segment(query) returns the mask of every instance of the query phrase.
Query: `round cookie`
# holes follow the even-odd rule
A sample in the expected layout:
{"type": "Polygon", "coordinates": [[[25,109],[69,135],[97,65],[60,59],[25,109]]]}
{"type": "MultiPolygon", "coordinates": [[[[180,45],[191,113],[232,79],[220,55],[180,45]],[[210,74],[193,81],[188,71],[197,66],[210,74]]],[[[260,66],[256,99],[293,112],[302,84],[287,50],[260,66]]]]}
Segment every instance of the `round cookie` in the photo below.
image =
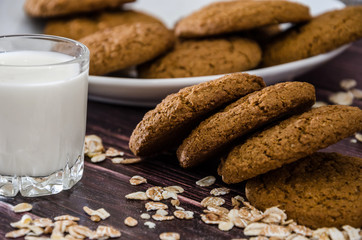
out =
{"type": "Polygon", "coordinates": [[[294,116],[252,136],[243,143],[233,148],[225,159],[220,164],[218,171],[225,183],[238,183],[245,180],[267,172],[297,160],[335,143],[353,134],[358,131],[362,130],[362,111],[357,107],[334,105],[330,105],[312,109],[302,114],[294,116]]]}
{"type": "Polygon", "coordinates": [[[244,73],[236,73],[227,75],[217,79],[181,89],[178,93],[175,93],[168,96],[152,110],[146,113],[142,120],[135,128],[130,138],[129,145],[132,152],[138,156],[145,156],[152,155],[180,143],[185,135],[204,118],[213,111],[228,103],[234,101],[251,92],[259,90],[266,86],[262,78],[244,73]]]}
{"type": "Polygon", "coordinates": [[[344,225],[350,225],[357,228],[362,227],[362,192],[358,189],[362,188],[362,158],[345,156],[335,153],[315,153],[307,157],[247,181],[246,186],[246,196],[253,206],[263,210],[270,207],[277,206],[286,211],[287,217],[294,220],[299,224],[305,225],[313,228],[330,227],[341,227],[344,225]]]}
{"type": "Polygon", "coordinates": [[[138,22],[154,22],[161,23],[161,21],[156,18],[141,12],[129,10],[125,11],[111,11],[98,13],[91,16],[83,17],[76,17],[65,19],[60,19],[52,20],[48,21],[45,27],[44,32],[45,34],[54,35],[65,37],[77,40],[88,35],[95,33],[95,32],[109,27],[113,27],[124,24],[130,24],[138,22]]]}
{"type": "Polygon", "coordinates": [[[139,68],[139,76],[143,78],[169,78],[188,77],[208,75],[215,75],[219,74],[237,72],[250,69],[256,67],[261,60],[261,50],[258,44],[254,40],[237,37],[231,37],[229,38],[203,39],[201,40],[189,40],[177,42],[174,49],[161,57],[155,60],[145,64],[139,68]]]}
{"type": "Polygon", "coordinates": [[[256,129],[285,116],[304,111],[311,107],[315,101],[315,91],[312,84],[301,82],[286,82],[270,86],[258,91],[251,93],[231,104],[221,111],[216,113],[200,123],[183,142],[179,147],[177,151],[177,156],[181,166],[185,168],[195,166],[216,155],[226,148],[235,140],[256,129]]]}
{"type": "Polygon", "coordinates": [[[107,9],[118,9],[125,3],[129,2],[133,2],[135,0],[81,0],[83,1],[75,0],[26,0],[24,4],[24,9],[26,13],[30,16],[35,17],[43,17],[41,18],[52,17],[70,15],[78,13],[82,13],[95,11],[107,9]]]}
{"type": "Polygon", "coordinates": [[[203,8],[180,20],[175,27],[175,34],[180,37],[201,37],[252,29],[268,25],[290,22],[298,22],[310,20],[309,8],[301,4],[285,1],[280,1],[274,0],[272,1],[230,1],[213,3],[203,8]]]}
{"type": "Polygon", "coordinates": [[[312,19],[312,20],[304,25],[294,27],[279,37],[278,37],[265,47],[265,50],[263,58],[263,65],[267,67],[294,61],[306,58],[330,51],[347,43],[352,42],[362,37],[362,6],[350,6],[341,10],[337,10],[325,13],[312,19]]]}
{"type": "Polygon", "coordinates": [[[120,25],[115,27],[98,31],[79,40],[89,48],[90,52],[90,74],[95,75],[101,75],[122,69],[145,62],[156,57],[168,49],[173,46],[174,38],[173,33],[159,23],[150,23],[140,22],[140,23],[120,25]]]}

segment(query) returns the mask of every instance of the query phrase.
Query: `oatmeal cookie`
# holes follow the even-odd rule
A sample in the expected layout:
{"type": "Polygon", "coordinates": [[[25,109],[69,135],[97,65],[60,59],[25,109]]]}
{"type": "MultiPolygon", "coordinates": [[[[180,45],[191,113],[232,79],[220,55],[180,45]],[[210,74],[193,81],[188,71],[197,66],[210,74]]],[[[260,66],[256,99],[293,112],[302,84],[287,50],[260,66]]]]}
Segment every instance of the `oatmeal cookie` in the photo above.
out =
{"type": "Polygon", "coordinates": [[[216,155],[229,146],[234,140],[271,122],[286,116],[304,111],[311,107],[315,101],[315,91],[312,84],[301,82],[286,82],[270,86],[258,91],[251,93],[231,104],[221,111],[216,113],[200,123],[183,142],[177,150],[177,156],[181,166],[185,168],[195,166],[208,159],[216,155]]]}
{"type": "Polygon", "coordinates": [[[343,45],[354,41],[358,39],[362,38],[362,6],[350,6],[343,9],[328,12],[314,18],[309,22],[303,25],[299,25],[289,30],[284,34],[278,37],[265,47],[265,50],[263,58],[263,66],[267,67],[294,61],[306,58],[330,51],[343,45]]]}
{"type": "Polygon", "coordinates": [[[350,225],[358,228],[362,226],[362,192],[358,189],[362,189],[362,158],[346,156],[336,153],[315,153],[311,155],[292,163],[254,178],[247,181],[246,188],[246,195],[251,204],[262,210],[270,207],[277,206],[285,210],[288,217],[294,220],[299,224],[305,225],[313,228],[328,227],[341,227],[344,225],[350,225]]]}
{"type": "Polygon", "coordinates": [[[35,17],[43,17],[41,18],[52,17],[70,15],[78,13],[82,13],[95,11],[107,9],[118,9],[125,3],[129,2],[133,2],[135,0],[84,0],[80,1],[76,0],[26,0],[24,4],[24,9],[26,13],[30,16],[35,17]]]}
{"type": "Polygon", "coordinates": [[[236,73],[221,77],[221,78],[181,89],[178,93],[175,93],[168,96],[152,110],[146,113],[142,120],[135,128],[130,138],[129,145],[132,152],[138,156],[145,156],[155,154],[172,146],[177,146],[186,134],[205,117],[213,111],[251,92],[259,90],[266,86],[262,78],[244,73],[236,73]]]}
{"type": "Polygon", "coordinates": [[[100,13],[94,14],[90,16],[77,17],[62,19],[56,19],[48,21],[45,27],[44,32],[45,34],[54,35],[65,37],[77,40],[88,35],[95,33],[95,32],[106,28],[113,27],[124,24],[130,24],[138,22],[153,22],[162,23],[159,19],[144,13],[136,11],[130,10],[126,10],[124,11],[104,11],[100,13]]]}
{"type": "Polygon", "coordinates": [[[293,116],[265,130],[255,134],[239,145],[233,148],[227,156],[221,163],[219,167],[219,173],[225,183],[237,183],[275,169],[309,155],[319,150],[327,147],[357,132],[362,130],[362,110],[356,107],[337,105],[330,105],[312,109],[302,114],[293,116]]]}
{"type": "Polygon", "coordinates": [[[139,23],[120,25],[112,28],[108,28],[98,31],[79,40],[89,48],[90,52],[90,74],[95,75],[101,75],[126,68],[135,65],[140,64],[156,57],[164,52],[173,45],[174,39],[173,33],[159,23],[151,23],[139,22],[139,23]]]}
{"type": "Polygon", "coordinates": [[[180,20],[175,27],[175,34],[180,37],[201,37],[253,29],[264,26],[288,22],[292,22],[295,23],[309,20],[311,18],[308,7],[301,4],[285,1],[279,1],[275,0],[269,1],[266,0],[262,1],[229,1],[213,3],[203,8],[180,20]]]}
{"type": "Polygon", "coordinates": [[[143,78],[171,78],[188,77],[208,75],[215,75],[219,74],[237,72],[250,69],[256,67],[259,63],[261,59],[261,50],[258,44],[254,40],[238,37],[232,37],[228,38],[221,38],[194,40],[178,41],[174,49],[163,56],[155,60],[145,64],[139,68],[139,76],[143,78]]]}

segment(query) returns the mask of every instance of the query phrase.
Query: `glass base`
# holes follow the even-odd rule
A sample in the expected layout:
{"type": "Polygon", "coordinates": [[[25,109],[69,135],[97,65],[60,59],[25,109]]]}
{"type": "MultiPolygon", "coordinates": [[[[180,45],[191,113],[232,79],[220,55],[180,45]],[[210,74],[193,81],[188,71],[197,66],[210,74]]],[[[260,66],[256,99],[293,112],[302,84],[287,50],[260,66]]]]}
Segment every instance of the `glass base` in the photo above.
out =
{"type": "Polygon", "coordinates": [[[79,156],[77,160],[73,166],[69,167],[68,163],[63,169],[48,176],[44,177],[36,177],[24,176],[20,177],[16,176],[0,176],[0,195],[10,197],[16,196],[18,192],[25,197],[35,197],[55,194],[65,190],[69,189],[75,185],[82,177],[84,168],[84,156],[79,156]]]}

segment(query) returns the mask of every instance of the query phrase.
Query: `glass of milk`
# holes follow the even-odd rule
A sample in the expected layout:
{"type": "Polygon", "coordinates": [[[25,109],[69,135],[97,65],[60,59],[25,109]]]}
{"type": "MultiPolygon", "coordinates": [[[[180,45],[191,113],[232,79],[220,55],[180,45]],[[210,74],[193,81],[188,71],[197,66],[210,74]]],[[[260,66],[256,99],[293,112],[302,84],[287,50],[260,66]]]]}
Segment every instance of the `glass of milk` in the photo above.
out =
{"type": "Polygon", "coordinates": [[[0,196],[15,196],[19,191],[23,196],[31,197],[54,194],[72,187],[81,179],[83,172],[83,151],[86,123],[89,58],[89,51],[82,43],[68,39],[54,36],[40,35],[13,35],[9,36],[0,36],[0,196]]]}

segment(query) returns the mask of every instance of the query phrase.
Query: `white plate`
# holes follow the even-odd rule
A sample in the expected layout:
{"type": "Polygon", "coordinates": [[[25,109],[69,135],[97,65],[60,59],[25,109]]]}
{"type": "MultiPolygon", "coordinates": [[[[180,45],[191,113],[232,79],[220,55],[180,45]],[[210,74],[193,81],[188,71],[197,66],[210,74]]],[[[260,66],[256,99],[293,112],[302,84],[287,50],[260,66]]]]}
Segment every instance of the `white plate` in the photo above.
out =
{"type": "MultiPolygon", "coordinates": [[[[165,79],[144,79],[115,77],[95,76],[90,76],[89,83],[89,96],[91,99],[110,103],[122,104],[136,106],[153,106],[160,102],[166,95],[177,91],[181,88],[220,77],[221,75],[183,78],[165,79]]],[[[138,0],[134,3],[129,3],[126,7],[147,12],[156,16],[163,20],[167,26],[171,28],[177,20],[186,15],[215,0],[138,0]]],[[[285,80],[290,80],[297,76],[310,70],[330,60],[345,50],[350,45],[345,45],[333,51],[306,59],[271,67],[252,70],[246,72],[263,77],[267,84],[271,84],[285,80]]],[[[32,33],[41,33],[43,27],[43,23],[38,21],[30,20],[24,15],[22,8],[23,0],[1,0],[0,5],[0,35],[7,34],[32,33]]],[[[343,8],[344,4],[337,0],[294,0],[309,6],[313,16],[333,9],[343,8]]]]}

